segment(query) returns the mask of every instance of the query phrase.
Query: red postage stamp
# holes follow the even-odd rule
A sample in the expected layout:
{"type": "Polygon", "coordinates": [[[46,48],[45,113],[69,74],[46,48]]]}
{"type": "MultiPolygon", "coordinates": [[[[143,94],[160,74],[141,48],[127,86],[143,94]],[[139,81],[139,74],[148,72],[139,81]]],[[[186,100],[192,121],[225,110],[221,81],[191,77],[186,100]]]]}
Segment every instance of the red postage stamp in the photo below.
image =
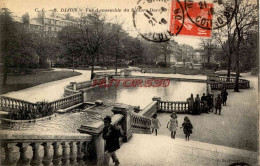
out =
{"type": "Polygon", "coordinates": [[[172,2],[170,20],[170,32],[173,34],[177,34],[177,32],[180,22],[180,18],[179,14],[180,12],[178,9],[180,4],[183,8],[184,14],[184,22],[181,28],[183,28],[178,33],[178,35],[188,35],[192,36],[209,37],[211,36],[212,23],[213,15],[213,3],[208,3],[200,1],[201,2],[196,2],[190,1],[186,2],[182,1],[174,0],[172,2]]]}

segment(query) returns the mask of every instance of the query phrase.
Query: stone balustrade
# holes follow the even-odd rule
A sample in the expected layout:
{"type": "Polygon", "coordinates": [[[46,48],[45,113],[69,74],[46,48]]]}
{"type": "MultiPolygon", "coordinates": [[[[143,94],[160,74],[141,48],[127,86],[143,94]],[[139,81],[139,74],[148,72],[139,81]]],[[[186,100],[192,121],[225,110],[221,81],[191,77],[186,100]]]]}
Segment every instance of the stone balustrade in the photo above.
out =
{"type": "Polygon", "coordinates": [[[132,130],[134,133],[151,134],[151,118],[146,117],[139,115],[135,113],[132,113],[131,116],[131,122],[132,130]]]}
{"type": "Polygon", "coordinates": [[[71,133],[63,133],[59,134],[55,133],[32,133],[17,131],[0,131],[1,146],[3,150],[4,157],[2,161],[1,165],[42,165],[46,166],[53,165],[80,165],[84,164],[88,156],[88,143],[92,140],[92,136],[87,134],[71,133]],[[18,150],[18,155],[14,152],[18,150]]]}
{"type": "Polygon", "coordinates": [[[0,104],[1,110],[10,111],[10,109],[23,109],[21,108],[26,109],[32,109],[36,108],[36,104],[34,103],[29,102],[22,100],[8,97],[2,96],[0,96],[0,104]]]}
{"type": "MultiPolygon", "coordinates": [[[[227,89],[234,89],[235,87],[235,82],[236,78],[234,77],[232,77],[218,76],[218,78],[214,80],[216,81],[212,81],[212,78],[208,76],[208,79],[207,84],[209,84],[210,85],[212,89],[222,89],[222,87],[225,87],[227,89]]],[[[247,89],[250,88],[250,81],[243,79],[239,79],[239,88],[243,89],[247,89]]]]}
{"type": "Polygon", "coordinates": [[[54,110],[62,109],[65,108],[75,105],[79,103],[82,103],[84,99],[83,94],[80,92],[63,98],[61,99],[59,99],[49,103],[54,110]]]}
{"type": "Polygon", "coordinates": [[[188,113],[188,102],[186,101],[163,101],[159,100],[158,103],[159,101],[159,110],[157,111],[164,112],[169,112],[184,113],[188,113]]]}

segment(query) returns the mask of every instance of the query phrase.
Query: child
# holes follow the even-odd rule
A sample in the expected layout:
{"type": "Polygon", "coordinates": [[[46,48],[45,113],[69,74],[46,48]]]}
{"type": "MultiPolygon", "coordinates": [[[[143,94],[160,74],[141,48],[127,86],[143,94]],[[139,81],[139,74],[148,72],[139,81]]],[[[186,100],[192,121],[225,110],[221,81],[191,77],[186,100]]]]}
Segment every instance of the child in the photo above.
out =
{"type": "Polygon", "coordinates": [[[175,137],[178,125],[178,122],[176,113],[173,113],[171,116],[171,118],[167,125],[167,127],[171,132],[171,138],[175,139],[175,137]]]}
{"type": "Polygon", "coordinates": [[[161,127],[161,125],[158,119],[157,118],[157,114],[154,114],[151,122],[152,134],[155,129],[155,133],[157,137],[157,129],[159,129],[159,124],[161,127]]]}
{"type": "Polygon", "coordinates": [[[184,133],[185,135],[186,141],[189,141],[190,134],[192,134],[192,131],[193,127],[188,117],[186,116],[184,119],[184,121],[182,125],[183,126],[179,128],[183,128],[184,133]]]}

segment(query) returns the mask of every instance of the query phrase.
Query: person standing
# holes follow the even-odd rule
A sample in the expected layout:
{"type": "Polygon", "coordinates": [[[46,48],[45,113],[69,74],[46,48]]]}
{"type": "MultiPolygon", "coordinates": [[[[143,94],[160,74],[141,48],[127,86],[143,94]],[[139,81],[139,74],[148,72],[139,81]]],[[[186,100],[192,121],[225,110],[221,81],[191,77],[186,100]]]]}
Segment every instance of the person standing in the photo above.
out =
{"type": "Polygon", "coordinates": [[[188,103],[188,110],[193,116],[194,114],[194,99],[193,94],[190,95],[192,96],[187,99],[188,103]]]}
{"type": "Polygon", "coordinates": [[[177,130],[178,125],[177,114],[175,113],[174,112],[171,116],[171,118],[169,122],[167,123],[167,127],[171,133],[171,138],[175,139],[175,137],[177,130]]]}
{"type": "Polygon", "coordinates": [[[157,137],[157,130],[159,129],[159,125],[160,127],[161,125],[158,119],[157,118],[157,114],[154,114],[151,121],[152,134],[155,129],[155,134],[157,137]]]}
{"type": "Polygon", "coordinates": [[[123,136],[123,132],[121,126],[117,126],[111,125],[111,118],[110,116],[106,116],[104,119],[104,125],[103,134],[102,136],[105,141],[105,151],[107,151],[107,153],[105,155],[105,164],[109,166],[110,158],[111,157],[116,166],[118,166],[120,163],[117,157],[115,152],[120,148],[119,139],[119,138],[123,136]]]}
{"type": "Polygon", "coordinates": [[[201,97],[202,109],[201,107],[202,112],[204,112],[208,113],[207,107],[208,109],[207,103],[207,99],[205,95],[205,93],[203,93],[203,96],[201,97]]]}
{"type": "Polygon", "coordinates": [[[219,110],[219,116],[221,114],[221,110],[222,108],[221,103],[222,105],[222,99],[220,95],[219,93],[215,100],[215,107],[216,111],[215,109],[215,114],[217,114],[217,110],[219,110]]]}
{"type": "Polygon", "coordinates": [[[223,104],[223,106],[226,106],[226,104],[228,93],[225,87],[221,92],[221,96],[223,104]]]}
{"type": "Polygon", "coordinates": [[[200,101],[201,103],[200,98],[198,93],[195,99],[194,106],[195,114],[199,115],[200,113],[200,101]]]}
{"type": "Polygon", "coordinates": [[[186,116],[185,115],[184,121],[182,125],[183,126],[179,128],[183,128],[183,131],[185,135],[186,141],[189,141],[190,134],[192,134],[193,125],[191,123],[188,117],[186,116]]]}

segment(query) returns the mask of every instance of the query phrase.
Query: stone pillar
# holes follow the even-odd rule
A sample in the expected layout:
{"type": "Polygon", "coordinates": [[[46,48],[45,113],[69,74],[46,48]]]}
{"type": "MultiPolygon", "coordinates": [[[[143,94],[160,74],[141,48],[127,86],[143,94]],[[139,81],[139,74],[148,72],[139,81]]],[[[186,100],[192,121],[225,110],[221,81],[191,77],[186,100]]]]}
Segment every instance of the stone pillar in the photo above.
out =
{"type": "Polygon", "coordinates": [[[75,149],[76,147],[76,142],[71,142],[69,143],[70,149],[70,165],[75,165],[77,162],[76,158],[77,156],[76,157],[77,154],[75,150],[77,149],[75,149]]]}
{"type": "Polygon", "coordinates": [[[82,90],[81,93],[82,93],[83,103],[87,102],[87,92],[82,90]]]}
{"type": "Polygon", "coordinates": [[[68,149],[69,145],[68,147],[68,142],[63,142],[62,145],[62,160],[61,158],[62,162],[62,165],[66,165],[64,166],[69,165],[69,158],[68,149]]]}
{"type": "Polygon", "coordinates": [[[47,142],[49,143],[43,143],[44,150],[44,154],[42,162],[44,166],[49,166],[52,160],[52,157],[50,155],[50,149],[51,143],[47,142]]]}
{"type": "Polygon", "coordinates": [[[161,98],[160,97],[156,97],[156,96],[152,98],[153,101],[157,101],[157,106],[156,107],[157,111],[160,110],[160,104],[161,98]]]}
{"type": "Polygon", "coordinates": [[[31,160],[30,164],[34,166],[39,166],[41,163],[41,157],[39,155],[39,146],[42,144],[40,143],[33,143],[31,144],[33,152],[33,156],[31,160]]]}
{"type": "MultiPolygon", "coordinates": [[[[78,129],[79,132],[92,135],[92,139],[89,143],[89,145],[87,144],[83,147],[85,147],[83,151],[84,151],[85,154],[87,153],[86,150],[88,151],[87,161],[91,163],[91,165],[102,165],[104,160],[104,140],[102,137],[102,132],[104,124],[104,123],[100,121],[93,124],[89,125],[88,124],[87,130],[85,127],[83,128],[78,129]]],[[[84,157],[82,158],[86,158],[86,157],[84,154],[84,157]]]]}
{"type": "Polygon", "coordinates": [[[77,89],[76,87],[77,83],[75,82],[70,82],[70,83],[72,86],[74,91],[78,90],[77,89]]]}
{"type": "Polygon", "coordinates": [[[11,154],[13,150],[13,147],[17,144],[15,143],[4,143],[3,145],[5,152],[5,159],[2,164],[5,165],[12,165],[16,162],[11,155],[11,154]]]}
{"type": "Polygon", "coordinates": [[[20,157],[17,163],[17,165],[28,165],[30,160],[31,159],[27,158],[26,154],[27,148],[29,145],[29,143],[19,143],[18,145],[20,153],[20,157]]]}
{"type": "Polygon", "coordinates": [[[59,147],[60,143],[58,142],[54,142],[53,145],[53,151],[54,149],[53,156],[53,165],[57,166],[60,165],[61,155],[59,153],[59,147]]]}
{"type": "Polygon", "coordinates": [[[76,146],[77,144],[77,161],[78,165],[83,165],[84,164],[83,159],[84,154],[83,151],[83,143],[81,142],[77,142],[76,146]]]}
{"type": "Polygon", "coordinates": [[[116,106],[118,107],[114,107],[111,111],[115,114],[121,114],[125,117],[121,120],[124,122],[120,125],[122,125],[123,133],[123,141],[126,142],[132,137],[133,131],[132,132],[131,112],[134,112],[134,107],[130,106],[116,106]]]}

